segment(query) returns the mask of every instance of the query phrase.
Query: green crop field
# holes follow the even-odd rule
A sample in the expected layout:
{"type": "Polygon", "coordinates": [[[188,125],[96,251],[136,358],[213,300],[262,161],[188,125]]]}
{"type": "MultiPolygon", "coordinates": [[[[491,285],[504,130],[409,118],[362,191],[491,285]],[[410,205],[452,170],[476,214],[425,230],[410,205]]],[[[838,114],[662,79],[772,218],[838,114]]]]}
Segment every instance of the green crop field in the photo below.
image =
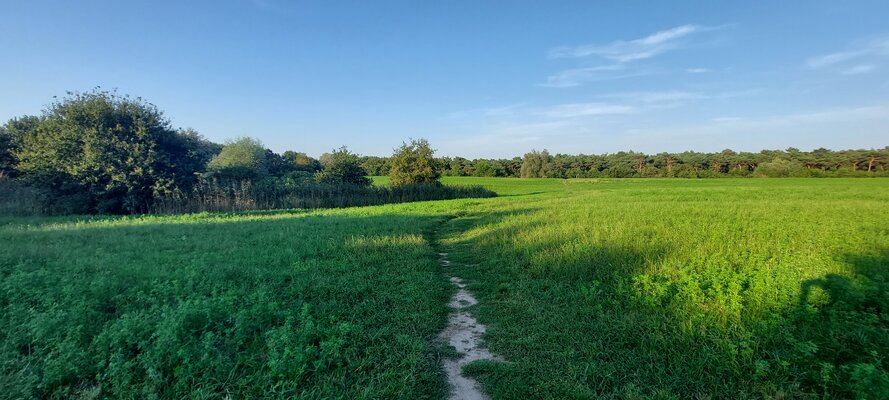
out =
{"type": "Polygon", "coordinates": [[[0,222],[0,398],[445,398],[448,388],[439,361],[454,352],[436,339],[449,314],[447,303],[453,290],[435,253],[449,252],[451,272],[461,277],[480,302],[469,310],[488,326],[485,343],[506,362],[476,362],[465,370],[480,380],[492,398],[889,398],[889,179],[713,179],[709,180],[444,178],[446,184],[484,185],[500,194],[497,198],[452,200],[330,210],[130,217],[3,217],[0,222]]]}

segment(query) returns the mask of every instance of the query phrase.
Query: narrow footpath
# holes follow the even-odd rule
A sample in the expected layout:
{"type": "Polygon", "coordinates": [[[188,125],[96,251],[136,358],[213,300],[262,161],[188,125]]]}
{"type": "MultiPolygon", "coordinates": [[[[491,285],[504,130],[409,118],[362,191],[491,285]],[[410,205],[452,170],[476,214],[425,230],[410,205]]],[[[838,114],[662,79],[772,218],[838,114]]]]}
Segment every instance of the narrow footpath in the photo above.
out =
{"type": "Polygon", "coordinates": [[[478,303],[477,299],[468,291],[460,278],[456,276],[450,268],[450,263],[447,253],[439,253],[441,264],[450,281],[458,290],[452,297],[449,304],[451,311],[446,328],[440,333],[440,337],[455,348],[459,354],[459,358],[443,359],[443,367],[449,383],[449,400],[476,400],[489,399],[482,390],[478,380],[462,375],[462,369],[466,364],[478,360],[503,361],[499,357],[493,354],[483,346],[482,337],[486,329],[484,325],[478,322],[466,309],[478,303]]]}

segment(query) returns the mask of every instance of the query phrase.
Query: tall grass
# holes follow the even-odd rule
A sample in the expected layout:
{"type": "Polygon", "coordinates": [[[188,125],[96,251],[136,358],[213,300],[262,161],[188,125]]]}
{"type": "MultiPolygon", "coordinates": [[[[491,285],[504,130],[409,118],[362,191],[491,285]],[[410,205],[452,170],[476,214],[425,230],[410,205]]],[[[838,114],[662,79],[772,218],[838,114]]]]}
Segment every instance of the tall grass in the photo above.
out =
{"type": "Polygon", "coordinates": [[[40,191],[34,188],[23,185],[11,179],[0,176],[0,215],[19,216],[36,215],[41,213],[45,210],[41,206],[40,191]]]}
{"type": "Polygon", "coordinates": [[[214,182],[205,182],[195,187],[192,192],[185,194],[181,193],[159,196],[152,207],[150,212],[162,214],[200,212],[239,211],[302,208],[335,208],[389,204],[419,201],[494,197],[495,193],[480,186],[461,186],[418,184],[391,187],[385,186],[363,186],[348,184],[309,184],[295,185],[255,184],[247,181],[225,185],[214,182]]]}

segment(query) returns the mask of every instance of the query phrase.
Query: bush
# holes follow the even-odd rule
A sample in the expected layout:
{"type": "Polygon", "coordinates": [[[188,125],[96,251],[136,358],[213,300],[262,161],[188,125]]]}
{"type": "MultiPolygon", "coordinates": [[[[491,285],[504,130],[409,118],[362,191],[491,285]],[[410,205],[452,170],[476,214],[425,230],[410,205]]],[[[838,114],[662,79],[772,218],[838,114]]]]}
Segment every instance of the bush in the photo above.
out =
{"type": "Polygon", "coordinates": [[[434,157],[434,151],[430,146],[427,140],[423,139],[411,140],[410,143],[405,143],[395,151],[390,161],[391,165],[389,172],[390,182],[391,186],[398,186],[412,184],[438,184],[441,176],[439,163],[434,157]]]}
{"type": "Polygon", "coordinates": [[[69,93],[68,97],[52,104],[40,118],[30,117],[16,134],[18,169],[30,183],[43,191],[46,208],[64,204],[74,212],[121,213],[146,212],[156,195],[188,187],[195,179],[196,169],[203,166],[201,146],[202,139],[175,131],[156,107],[139,99],[134,99],[111,92],[97,90],[89,93],[69,93]]]}
{"type": "Polygon", "coordinates": [[[349,152],[345,145],[339,149],[321,156],[321,162],[323,170],[316,174],[316,179],[319,183],[336,185],[341,184],[364,186],[370,186],[372,182],[367,176],[367,172],[362,167],[358,156],[349,152]]]}
{"type": "Polygon", "coordinates": [[[239,181],[244,180],[256,180],[264,178],[269,174],[269,166],[265,147],[258,140],[247,137],[243,137],[229,142],[224,145],[221,152],[209,161],[207,165],[207,173],[215,178],[239,181]]]}

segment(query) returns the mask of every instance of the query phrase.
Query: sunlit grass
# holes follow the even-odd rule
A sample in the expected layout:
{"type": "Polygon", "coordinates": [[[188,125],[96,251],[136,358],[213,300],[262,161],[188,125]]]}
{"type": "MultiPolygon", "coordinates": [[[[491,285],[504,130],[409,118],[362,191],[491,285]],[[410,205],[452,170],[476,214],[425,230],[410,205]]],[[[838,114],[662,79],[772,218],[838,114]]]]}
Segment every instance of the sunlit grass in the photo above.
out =
{"type": "Polygon", "coordinates": [[[489,337],[492,349],[514,362],[506,365],[482,364],[472,369],[485,380],[495,397],[512,398],[708,396],[716,398],[801,396],[851,396],[879,392],[889,387],[883,355],[889,348],[886,319],[889,236],[889,182],[878,180],[732,180],[686,181],[607,180],[595,182],[554,182],[549,186],[562,188],[558,192],[487,202],[487,210],[450,222],[452,234],[444,241],[461,271],[481,297],[477,313],[492,326],[489,337]]]}
{"type": "Polygon", "coordinates": [[[497,198],[453,200],[343,209],[116,217],[1,218],[0,247],[0,387],[7,397],[163,397],[441,398],[445,393],[437,358],[449,352],[434,341],[445,321],[450,287],[436,260],[436,251],[447,250],[456,270],[482,302],[471,309],[488,327],[487,344],[510,363],[470,365],[493,398],[631,398],[882,397],[889,384],[889,316],[889,182],[878,179],[559,180],[445,177],[446,185],[483,185],[499,193],[497,198]]]}

